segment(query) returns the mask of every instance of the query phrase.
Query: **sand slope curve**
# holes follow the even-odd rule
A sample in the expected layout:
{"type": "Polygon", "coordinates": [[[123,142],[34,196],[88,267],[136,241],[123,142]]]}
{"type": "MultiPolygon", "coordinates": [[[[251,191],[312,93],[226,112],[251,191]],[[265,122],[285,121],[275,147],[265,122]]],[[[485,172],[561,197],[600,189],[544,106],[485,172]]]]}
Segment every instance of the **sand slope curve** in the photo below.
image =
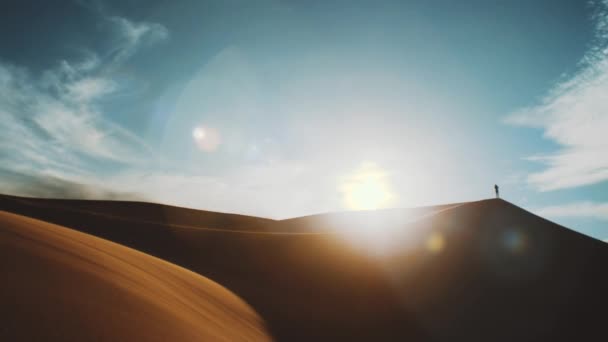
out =
{"type": "Polygon", "coordinates": [[[0,211],[0,270],[3,279],[0,283],[0,317],[2,324],[0,328],[0,340],[11,341],[23,340],[100,341],[257,341],[269,340],[260,317],[241,299],[213,281],[180,267],[126,247],[60,226],[21,216],[0,211]]]}

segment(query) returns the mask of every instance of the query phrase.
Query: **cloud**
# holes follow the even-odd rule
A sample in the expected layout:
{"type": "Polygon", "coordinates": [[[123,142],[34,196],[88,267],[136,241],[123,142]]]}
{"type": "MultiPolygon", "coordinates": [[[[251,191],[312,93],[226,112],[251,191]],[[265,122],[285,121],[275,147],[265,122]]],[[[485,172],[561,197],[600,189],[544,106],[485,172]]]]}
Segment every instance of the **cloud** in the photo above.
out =
{"type": "MultiPolygon", "coordinates": [[[[0,65],[0,128],[2,132],[0,151],[3,159],[21,160],[28,156],[35,161],[51,164],[58,163],[75,166],[81,158],[102,159],[125,163],[130,163],[137,160],[139,154],[146,150],[145,144],[135,135],[108,120],[93,106],[93,102],[113,90],[103,78],[75,76],[77,80],[68,80],[49,85],[46,80],[38,80],[28,74],[26,70],[11,66],[0,65]]],[[[65,79],[67,75],[60,69],[53,71],[55,79],[65,79]]],[[[34,164],[30,166],[45,166],[34,164]]]]}
{"type": "Polygon", "coordinates": [[[154,44],[169,38],[169,30],[160,23],[140,21],[134,21],[121,16],[113,15],[111,5],[107,1],[99,0],[73,0],[76,4],[100,17],[102,21],[114,34],[113,44],[106,53],[105,57],[109,57],[110,60],[106,60],[106,64],[121,64],[139,50],[143,46],[154,44]]]}
{"type": "Polygon", "coordinates": [[[580,71],[571,77],[556,85],[538,105],[520,110],[509,115],[505,121],[510,124],[539,128],[543,130],[543,136],[559,145],[559,149],[551,154],[534,156],[529,159],[546,165],[544,170],[529,175],[527,181],[542,191],[570,188],[593,184],[608,180],[608,121],[608,11],[608,1],[603,1],[595,18],[597,23],[597,35],[595,47],[591,49],[583,59],[580,71]]]}
{"type": "Polygon", "coordinates": [[[113,81],[99,77],[87,77],[69,84],[67,88],[68,93],[67,94],[68,98],[72,99],[76,102],[89,102],[106,94],[112,93],[115,90],[116,86],[113,81]]]}
{"type": "Polygon", "coordinates": [[[27,68],[0,62],[0,165],[0,171],[4,176],[0,185],[2,190],[20,194],[65,197],[89,197],[96,194],[103,198],[113,197],[113,191],[99,187],[94,192],[92,184],[99,184],[99,178],[106,169],[119,166],[141,167],[154,158],[150,149],[140,137],[108,119],[99,103],[119,89],[119,82],[111,77],[113,69],[134,53],[141,45],[166,38],[168,33],[162,25],[147,23],[135,23],[124,18],[112,17],[118,35],[113,57],[109,59],[90,52],[80,61],[62,61],[55,67],[34,76],[27,68]]]}
{"type": "Polygon", "coordinates": [[[601,203],[586,201],[582,202],[577,202],[565,204],[563,205],[549,206],[536,210],[536,213],[542,216],[551,217],[553,218],[562,217],[593,218],[594,219],[608,221],[608,203],[601,203]]]}
{"type": "Polygon", "coordinates": [[[115,63],[120,63],[132,56],[140,47],[166,40],[169,36],[169,31],[162,25],[157,23],[143,22],[134,22],[122,17],[118,17],[114,16],[107,19],[111,24],[114,30],[118,31],[114,49],[110,53],[113,57],[115,63]]]}

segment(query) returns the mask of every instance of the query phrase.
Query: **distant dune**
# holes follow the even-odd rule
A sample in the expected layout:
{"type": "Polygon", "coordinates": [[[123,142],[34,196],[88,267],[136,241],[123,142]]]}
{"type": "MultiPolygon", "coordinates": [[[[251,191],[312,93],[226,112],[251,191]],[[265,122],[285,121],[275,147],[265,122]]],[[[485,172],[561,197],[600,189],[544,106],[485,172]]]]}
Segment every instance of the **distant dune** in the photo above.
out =
{"type": "Polygon", "coordinates": [[[225,288],[201,276],[174,265],[126,247],[66,228],[25,217],[0,211],[0,268],[2,275],[0,286],[0,341],[238,341],[267,340],[261,318],[245,303],[225,288]]]}
{"type": "Polygon", "coordinates": [[[42,200],[0,196],[1,209],[57,223],[120,243],[175,263],[216,281],[242,298],[254,308],[266,322],[271,336],[282,341],[342,340],[381,341],[556,341],[594,340],[604,336],[604,312],[608,305],[608,248],[606,244],[543,219],[502,200],[490,200],[405,210],[325,214],[278,221],[131,202],[69,201],[42,200]],[[357,230],[378,231],[379,240],[372,234],[364,241],[352,240],[357,230]],[[379,241],[384,249],[379,252],[372,250],[379,241]]]}

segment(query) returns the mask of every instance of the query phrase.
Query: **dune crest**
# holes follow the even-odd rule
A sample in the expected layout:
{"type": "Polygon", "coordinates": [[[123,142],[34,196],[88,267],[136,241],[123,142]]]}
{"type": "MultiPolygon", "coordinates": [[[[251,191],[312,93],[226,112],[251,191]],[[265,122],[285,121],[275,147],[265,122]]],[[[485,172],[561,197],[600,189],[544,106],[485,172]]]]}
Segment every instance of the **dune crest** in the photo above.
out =
{"type": "Polygon", "coordinates": [[[60,226],[6,212],[0,211],[0,269],[4,275],[0,286],[0,317],[3,323],[0,329],[0,340],[91,341],[95,340],[122,341],[257,341],[270,340],[259,315],[238,297],[215,282],[180,267],[124,246],[60,226]]]}

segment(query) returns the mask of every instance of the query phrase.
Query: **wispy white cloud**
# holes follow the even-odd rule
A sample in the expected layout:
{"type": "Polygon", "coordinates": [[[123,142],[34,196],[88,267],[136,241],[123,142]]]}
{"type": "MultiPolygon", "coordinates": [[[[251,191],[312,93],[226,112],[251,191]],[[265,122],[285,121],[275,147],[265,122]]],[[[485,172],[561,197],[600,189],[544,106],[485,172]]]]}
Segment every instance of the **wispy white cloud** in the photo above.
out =
{"type": "Polygon", "coordinates": [[[544,207],[536,210],[536,213],[542,216],[553,218],[571,217],[580,218],[590,218],[608,221],[608,203],[602,203],[587,201],[577,202],[560,205],[550,206],[544,207]]]}
{"type": "MultiPolygon", "coordinates": [[[[124,18],[112,17],[111,21],[118,33],[114,55],[109,58],[90,53],[80,61],[61,61],[57,66],[38,75],[34,75],[24,67],[0,63],[0,161],[0,172],[22,175],[26,183],[34,177],[53,179],[53,184],[96,184],[100,173],[99,166],[109,162],[130,166],[142,165],[150,155],[150,150],[141,138],[107,118],[98,103],[119,89],[118,81],[112,79],[110,71],[121,63],[145,43],[167,38],[166,28],[156,24],[132,22],[124,18]]],[[[16,186],[14,177],[10,182],[3,178],[2,190],[9,191],[24,188],[16,186]]]]}
{"type": "Polygon", "coordinates": [[[546,191],[583,186],[597,183],[608,180],[608,112],[608,11],[608,1],[603,1],[596,16],[597,26],[596,44],[583,59],[580,71],[568,79],[556,85],[542,101],[539,105],[519,110],[506,118],[506,123],[539,128],[544,131],[544,137],[557,143],[560,147],[555,153],[533,156],[528,159],[546,164],[545,170],[528,175],[527,181],[542,191],[546,191]]]}
{"type": "Polygon", "coordinates": [[[162,41],[169,37],[169,31],[162,25],[157,23],[143,22],[134,22],[122,17],[116,17],[114,16],[107,19],[113,27],[118,33],[114,48],[111,53],[115,63],[120,63],[132,56],[140,47],[162,41]]]}
{"type": "Polygon", "coordinates": [[[112,93],[115,90],[116,86],[114,82],[105,78],[99,77],[87,77],[71,83],[67,87],[67,98],[79,103],[85,102],[87,103],[106,94],[112,93]]]}
{"type": "MultiPolygon", "coordinates": [[[[3,132],[1,149],[6,155],[21,158],[25,155],[31,154],[42,160],[73,164],[75,154],[91,158],[128,162],[135,160],[139,152],[145,150],[145,146],[138,137],[108,120],[92,106],[92,102],[112,91],[104,79],[93,77],[82,78],[74,81],[66,81],[54,89],[50,89],[21,69],[0,64],[0,72],[4,79],[0,96],[0,126],[3,132]]],[[[55,70],[56,78],[63,78],[62,70],[55,70]]]]}

